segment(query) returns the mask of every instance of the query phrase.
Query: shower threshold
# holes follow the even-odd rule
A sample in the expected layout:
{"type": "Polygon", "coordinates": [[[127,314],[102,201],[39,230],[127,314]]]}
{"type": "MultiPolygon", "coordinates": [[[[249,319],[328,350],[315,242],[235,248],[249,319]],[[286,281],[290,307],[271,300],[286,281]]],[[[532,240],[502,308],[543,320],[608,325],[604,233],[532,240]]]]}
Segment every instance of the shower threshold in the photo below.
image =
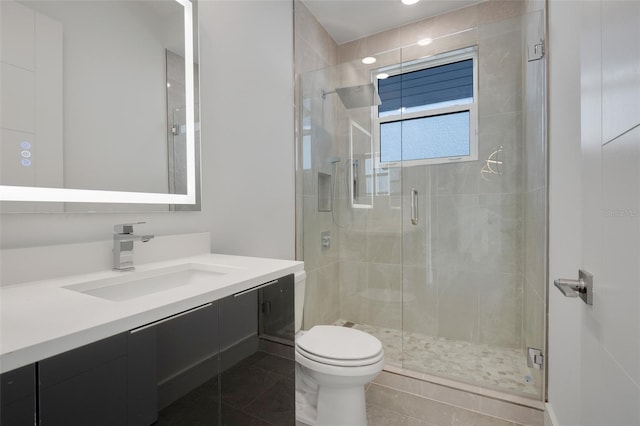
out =
{"type": "Polygon", "coordinates": [[[341,319],[334,323],[335,325],[348,326],[364,331],[378,338],[383,344],[386,365],[406,370],[435,375],[469,384],[528,398],[539,398],[539,385],[535,380],[542,375],[537,374],[527,366],[525,355],[521,349],[507,348],[430,336],[399,330],[357,323],[341,319]]]}

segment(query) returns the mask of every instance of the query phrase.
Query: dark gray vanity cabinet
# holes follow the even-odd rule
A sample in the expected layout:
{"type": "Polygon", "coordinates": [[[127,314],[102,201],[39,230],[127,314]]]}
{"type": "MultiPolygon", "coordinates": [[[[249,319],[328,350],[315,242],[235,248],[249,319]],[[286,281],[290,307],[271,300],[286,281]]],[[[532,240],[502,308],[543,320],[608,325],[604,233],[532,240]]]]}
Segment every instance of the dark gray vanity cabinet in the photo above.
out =
{"type": "Polygon", "coordinates": [[[293,345],[294,313],[294,275],[289,275],[220,300],[220,363],[222,371],[220,377],[220,426],[231,426],[249,424],[275,424],[283,426],[295,425],[295,367],[294,360],[272,355],[262,350],[268,342],[284,348],[289,348],[293,345]]]}
{"type": "Polygon", "coordinates": [[[127,426],[148,426],[157,420],[158,407],[157,390],[157,331],[155,327],[142,327],[128,332],[127,375],[127,426]]]}
{"type": "Polygon", "coordinates": [[[199,424],[215,426],[226,425],[233,426],[266,422],[283,426],[295,423],[294,363],[269,354],[263,347],[265,341],[293,350],[294,276],[290,275],[213,302],[208,303],[140,327],[51,357],[2,375],[1,426],[154,426],[199,424]],[[262,361],[274,361],[268,366],[262,361]]]}
{"type": "MultiPolygon", "coordinates": [[[[218,301],[195,308],[156,323],[157,343],[156,349],[157,357],[157,391],[158,409],[161,410],[217,376],[219,371],[218,360],[218,301]]],[[[207,391],[212,400],[216,400],[218,391],[217,386],[211,385],[207,391]]]]}
{"type": "Polygon", "coordinates": [[[19,426],[34,425],[36,421],[36,368],[35,364],[31,364],[5,373],[0,376],[0,425],[5,426],[19,426]]]}
{"type": "Polygon", "coordinates": [[[38,363],[39,414],[41,426],[98,426],[127,425],[127,332],[43,360],[38,363]]]}
{"type": "Polygon", "coordinates": [[[293,346],[295,337],[295,311],[294,306],[295,300],[294,296],[295,282],[294,275],[292,274],[281,278],[274,283],[259,290],[259,333],[261,338],[281,343],[287,345],[293,346]]]}
{"type": "Polygon", "coordinates": [[[38,362],[38,397],[40,426],[111,426],[116,425],[145,426],[153,423],[157,416],[157,405],[155,392],[156,364],[155,342],[156,337],[153,329],[119,334],[38,362]]]}
{"type": "MultiPolygon", "coordinates": [[[[212,379],[216,380],[219,373],[218,302],[212,302],[118,335],[101,340],[41,361],[37,364],[39,426],[144,426],[167,423],[157,416],[161,410],[212,379]]],[[[211,403],[210,425],[218,424],[217,402],[220,388],[216,385],[209,388],[206,397],[211,403]]],[[[15,423],[20,426],[26,423],[15,423]]]]}

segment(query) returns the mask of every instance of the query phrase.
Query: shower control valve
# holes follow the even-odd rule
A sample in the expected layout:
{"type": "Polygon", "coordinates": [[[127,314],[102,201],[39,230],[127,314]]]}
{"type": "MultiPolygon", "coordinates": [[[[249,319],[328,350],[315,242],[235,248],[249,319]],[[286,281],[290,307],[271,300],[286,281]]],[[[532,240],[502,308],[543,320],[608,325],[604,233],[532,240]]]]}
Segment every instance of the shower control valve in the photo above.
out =
{"type": "Polygon", "coordinates": [[[327,249],[331,247],[331,239],[330,232],[328,231],[324,231],[322,232],[321,233],[321,245],[322,249],[327,249]]]}

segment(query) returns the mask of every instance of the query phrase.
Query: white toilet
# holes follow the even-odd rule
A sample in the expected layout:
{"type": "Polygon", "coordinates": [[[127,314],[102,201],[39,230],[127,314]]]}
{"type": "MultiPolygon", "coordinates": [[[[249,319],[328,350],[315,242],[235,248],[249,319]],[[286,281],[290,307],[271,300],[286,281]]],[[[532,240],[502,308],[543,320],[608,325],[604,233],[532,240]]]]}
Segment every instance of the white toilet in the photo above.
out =
{"type": "Polygon", "coordinates": [[[309,331],[301,331],[303,312],[306,274],[302,272],[296,274],[295,295],[295,322],[296,332],[295,349],[296,371],[296,416],[299,421],[314,426],[367,426],[365,398],[365,385],[374,379],[383,369],[384,361],[382,345],[378,339],[364,332],[346,327],[326,325],[313,326],[309,331]]]}

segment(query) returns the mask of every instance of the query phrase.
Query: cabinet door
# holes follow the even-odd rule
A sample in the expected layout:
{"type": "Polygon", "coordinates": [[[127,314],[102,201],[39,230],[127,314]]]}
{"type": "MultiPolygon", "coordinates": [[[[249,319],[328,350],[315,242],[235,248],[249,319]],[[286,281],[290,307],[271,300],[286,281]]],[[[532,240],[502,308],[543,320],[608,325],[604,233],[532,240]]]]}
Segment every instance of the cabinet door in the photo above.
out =
{"type": "MultiPolygon", "coordinates": [[[[221,402],[220,424],[226,426],[249,424],[275,424],[283,426],[295,425],[295,365],[291,356],[289,359],[260,350],[262,343],[259,333],[259,313],[262,309],[260,302],[260,293],[263,301],[271,300],[268,326],[279,330],[289,316],[293,319],[293,287],[290,292],[287,288],[288,277],[259,289],[230,296],[220,301],[220,364],[223,371],[220,378],[221,402]],[[290,293],[292,304],[284,303],[290,293]]],[[[287,333],[283,331],[282,336],[286,337],[287,333]]]]}
{"type": "Polygon", "coordinates": [[[127,333],[123,333],[44,360],[39,362],[39,401],[41,426],[100,426],[127,425],[127,333]]]}
{"type": "Polygon", "coordinates": [[[293,346],[294,344],[295,326],[294,303],[294,289],[295,283],[293,273],[277,280],[275,283],[259,290],[259,300],[260,304],[259,317],[259,325],[260,337],[266,339],[293,346]]]}
{"type": "Polygon", "coordinates": [[[157,391],[157,340],[156,327],[140,327],[128,333],[127,379],[127,412],[128,426],[147,426],[152,424],[157,420],[158,414],[157,391]]]}
{"type": "Polygon", "coordinates": [[[164,320],[155,325],[157,336],[157,347],[158,373],[157,382],[159,411],[156,426],[191,425],[214,426],[218,424],[219,410],[219,386],[218,381],[219,369],[218,302],[214,302],[164,320]]]}
{"type": "Polygon", "coordinates": [[[35,365],[31,364],[5,373],[0,376],[1,385],[0,388],[0,424],[4,426],[19,426],[34,425],[36,421],[35,378],[35,365]]]}
{"type": "Polygon", "coordinates": [[[218,343],[217,334],[218,314],[217,303],[211,303],[196,308],[157,324],[158,390],[158,405],[161,410],[218,375],[218,343]]]}

